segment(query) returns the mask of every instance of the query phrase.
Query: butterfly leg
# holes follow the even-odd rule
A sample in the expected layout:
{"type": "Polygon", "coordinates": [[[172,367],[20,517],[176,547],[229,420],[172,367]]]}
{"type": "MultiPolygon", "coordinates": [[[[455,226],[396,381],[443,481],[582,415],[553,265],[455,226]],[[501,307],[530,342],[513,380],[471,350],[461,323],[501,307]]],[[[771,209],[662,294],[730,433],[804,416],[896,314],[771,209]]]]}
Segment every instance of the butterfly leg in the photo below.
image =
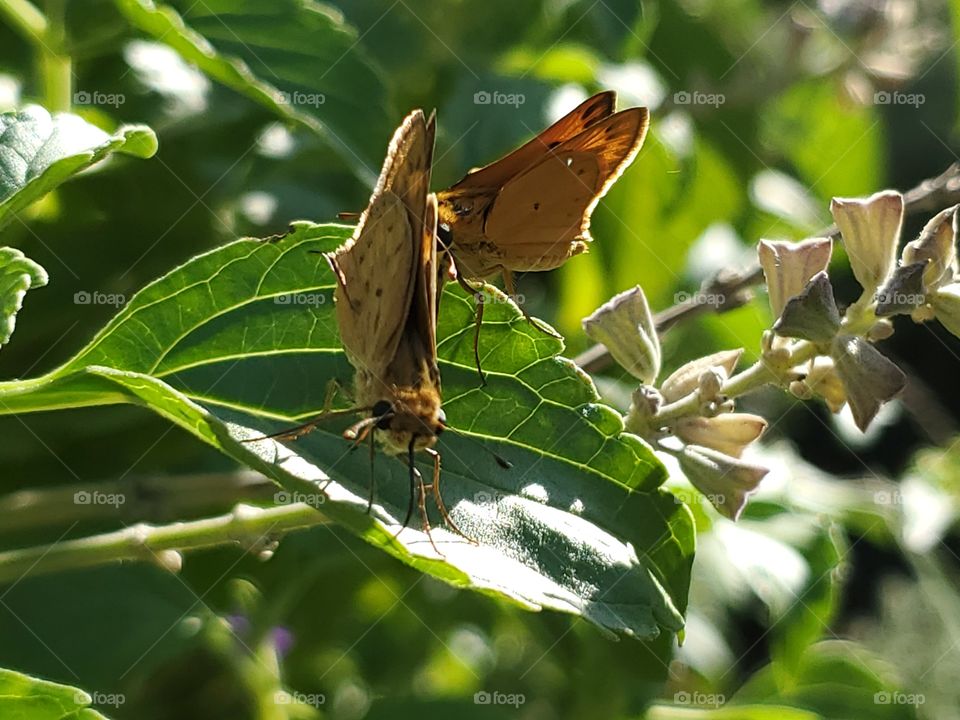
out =
{"type": "Polygon", "coordinates": [[[440,470],[441,458],[440,453],[432,448],[426,448],[425,452],[432,457],[434,465],[432,483],[430,487],[435,502],[443,520],[447,525],[459,535],[468,541],[474,544],[478,544],[475,540],[460,530],[450,515],[443,501],[440,489],[440,470]]]}
{"type": "Polygon", "coordinates": [[[244,443],[256,442],[267,439],[288,440],[292,441],[310,433],[320,424],[326,420],[358,412],[358,409],[351,409],[331,411],[334,399],[337,393],[341,388],[335,377],[331,379],[327,385],[323,408],[320,413],[306,422],[291,428],[274,433],[244,440],[244,443]]]}
{"type": "Polygon", "coordinates": [[[473,345],[474,353],[475,363],[481,382],[481,386],[486,386],[486,381],[481,366],[479,351],[479,341],[484,311],[484,295],[482,289],[474,287],[457,272],[457,281],[463,289],[474,297],[476,313],[475,318],[474,347],[473,345]]]}
{"type": "Polygon", "coordinates": [[[503,278],[505,291],[518,306],[525,319],[533,326],[545,334],[561,340],[564,338],[561,335],[540,320],[529,315],[523,304],[519,301],[519,297],[516,291],[515,280],[512,271],[505,268],[501,268],[501,273],[503,278]]]}
{"type": "Polygon", "coordinates": [[[375,453],[374,433],[369,431],[369,448],[370,472],[368,502],[366,513],[369,515],[371,511],[375,495],[375,483],[376,479],[374,469],[375,457],[376,451],[375,453]]]}

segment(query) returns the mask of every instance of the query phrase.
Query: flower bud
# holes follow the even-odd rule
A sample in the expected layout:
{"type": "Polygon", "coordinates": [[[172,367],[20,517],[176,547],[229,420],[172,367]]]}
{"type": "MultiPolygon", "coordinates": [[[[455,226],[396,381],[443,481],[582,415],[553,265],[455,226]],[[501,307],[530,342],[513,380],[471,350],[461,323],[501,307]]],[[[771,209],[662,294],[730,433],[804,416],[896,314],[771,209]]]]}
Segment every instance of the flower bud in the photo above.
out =
{"type": "Polygon", "coordinates": [[[931,304],[936,317],[947,330],[955,336],[960,337],[960,282],[942,286],[934,293],[931,304]]]}
{"type": "Polygon", "coordinates": [[[916,240],[910,242],[904,247],[901,257],[903,265],[923,263],[923,284],[925,288],[936,288],[942,281],[951,282],[956,269],[956,242],[958,218],[957,211],[959,207],[955,205],[937,214],[925,226],[916,240]]]}
{"type": "Polygon", "coordinates": [[[832,340],[840,326],[840,318],[833,294],[833,290],[826,272],[819,272],[811,279],[801,293],[790,299],[773,327],[774,331],[779,335],[804,339],[816,343],[824,343],[832,340]]]}
{"type": "Polygon", "coordinates": [[[842,236],[853,273],[867,295],[872,295],[893,270],[904,211],[903,195],[895,191],[883,191],[864,199],[834,198],[831,204],[831,211],[842,236]]]}
{"type": "Polygon", "coordinates": [[[713,369],[721,373],[725,379],[731,376],[743,352],[742,348],[722,351],[688,362],[673,373],[662,383],[660,390],[666,402],[674,402],[690,394],[700,387],[700,377],[706,372],[713,369]]]}
{"type": "Polygon", "coordinates": [[[702,417],[682,417],[674,424],[674,434],[688,444],[704,446],[736,458],[740,457],[745,447],[759,438],[767,427],[766,421],[761,417],[746,413],[729,413],[710,418],[702,417]]]}
{"type": "Polygon", "coordinates": [[[646,385],[642,385],[632,393],[632,402],[624,422],[626,430],[643,438],[650,439],[659,429],[651,424],[652,419],[663,403],[663,398],[655,388],[646,385]]]}
{"type": "Polygon", "coordinates": [[[818,356],[808,365],[808,369],[804,378],[801,382],[806,388],[808,393],[822,398],[833,413],[840,412],[847,400],[842,381],[836,371],[835,365],[831,357],[818,356]]]}
{"type": "Polygon", "coordinates": [[[882,405],[897,395],[905,387],[906,377],[902,371],[868,342],[856,336],[842,335],[836,338],[831,349],[831,353],[857,427],[864,433],[882,405]]]}
{"type": "Polygon", "coordinates": [[[774,241],[760,240],[758,247],[758,255],[764,274],[772,312],[774,317],[780,316],[788,300],[800,293],[812,277],[827,268],[832,252],[832,240],[828,238],[814,238],[799,242],[774,241]]]}
{"type": "Polygon", "coordinates": [[[660,371],[661,351],[653,318],[643,291],[638,286],[615,296],[582,321],[583,329],[589,338],[606,346],[614,360],[631,374],[645,384],[653,383],[660,371]]]}
{"type": "Polygon", "coordinates": [[[701,400],[715,400],[720,393],[724,382],[728,379],[726,372],[717,367],[711,367],[702,374],[698,380],[698,392],[701,400]]]}
{"type": "Polygon", "coordinates": [[[722,515],[733,520],[738,519],[747,501],[749,494],[755,491],[763,477],[769,472],[768,468],[746,462],[710,449],[689,444],[681,452],[678,457],[681,469],[688,479],[711,503],[722,515]]]}

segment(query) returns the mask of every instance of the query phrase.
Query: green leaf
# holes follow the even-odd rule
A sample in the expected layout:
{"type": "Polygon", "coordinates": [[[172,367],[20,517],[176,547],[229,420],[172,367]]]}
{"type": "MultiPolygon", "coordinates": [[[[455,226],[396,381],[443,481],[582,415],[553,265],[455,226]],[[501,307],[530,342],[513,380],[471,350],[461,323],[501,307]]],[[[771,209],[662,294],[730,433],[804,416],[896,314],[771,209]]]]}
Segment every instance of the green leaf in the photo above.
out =
{"type": "Polygon", "coordinates": [[[771,705],[767,706],[757,705],[710,708],[701,708],[673,705],[653,705],[645,716],[647,720],[822,720],[822,716],[803,710],[780,705],[771,705]]]}
{"type": "Polygon", "coordinates": [[[16,316],[22,306],[23,297],[29,289],[47,285],[48,277],[46,271],[38,264],[26,257],[17,249],[6,247],[0,247],[0,348],[8,342],[15,328],[16,316]]]}
{"type": "Polygon", "coordinates": [[[779,682],[780,675],[775,662],[760,670],[744,685],[730,701],[732,705],[766,703],[804,708],[826,719],[870,718],[874,720],[909,720],[917,717],[917,705],[924,703],[924,696],[901,691],[885,677],[885,669],[877,658],[861,646],[845,641],[826,641],[810,647],[803,656],[797,676],[791,675],[786,683],[779,682]]]}
{"type": "Polygon", "coordinates": [[[359,176],[372,184],[382,159],[370,150],[376,147],[377,153],[390,134],[385,85],[365,53],[354,29],[345,23],[337,10],[312,0],[273,0],[267,4],[256,0],[207,0],[201,3],[182,2],[187,9],[180,13],[169,4],[156,4],[151,0],[114,0],[121,11],[134,26],[171,47],[213,79],[250,98],[281,117],[300,123],[325,137],[359,176]]]}
{"type": "Polygon", "coordinates": [[[480,388],[473,362],[473,300],[456,287],[444,293],[438,331],[446,414],[451,429],[437,445],[443,457],[442,495],[457,525],[479,543],[474,545],[442,527],[438,517],[432,517],[433,538],[446,557],[438,558],[416,519],[398,536],[410,497],[407,467],[383,456],[376,458],[376,501],[371,515],[366,514],[370,469],[367,452],[351,453],[339,433],[353,420],[330,421],[297,442],[244,444],[238,441],[284,429],[321,411],[330,379],[347,389],[354,374],[340,346],[332,300],[334,280],[320,251],[331,251],[351,234],[347,226],[296,223],[290,235],[270,240],[241,239],[190,261],[140,292],[85,349],[65,366],[42,378],[0,385],[0,411],[13,412],[128,401],[146,405],[241,462],[272,477],[289,491],[318,496],[318,484],[328,480],[322,512],[398,558],[449,583],[507,597],[530,609],[549,608],[579,614],[607,630],[649,638],[681,627],[693,550],[693,525],[688,510],[659,488],[666,472],[649,447],[634,436],[624,435],[621,416],[596,402],[596,391],[585,374],[559,355],[562,343],[531,326],[503,296],[488,308],[479,346],[489,384],[480,388]],[[507,459],[514,467],[505,471],[481,445],[507,459]]]}
{"type": "Polygon", "coordinates": [[[89,708],[92,698],[85,692],[76,688],[38,679],[6,669],[0,669],[0,716],[7,720],[106,720],[105,716],[89,708]]]}
{"type": "Polygon", "coordinates": [[[123,126],[112,136],[76,115],[65,113],[50,114],[40,106],[30,106],[18,112],[0,114],[0,228],[8,223],[16,213],[73,176],[115,152],[148,159],[157,151],[157,140],[152,130],[142,125],[123,126]]]}

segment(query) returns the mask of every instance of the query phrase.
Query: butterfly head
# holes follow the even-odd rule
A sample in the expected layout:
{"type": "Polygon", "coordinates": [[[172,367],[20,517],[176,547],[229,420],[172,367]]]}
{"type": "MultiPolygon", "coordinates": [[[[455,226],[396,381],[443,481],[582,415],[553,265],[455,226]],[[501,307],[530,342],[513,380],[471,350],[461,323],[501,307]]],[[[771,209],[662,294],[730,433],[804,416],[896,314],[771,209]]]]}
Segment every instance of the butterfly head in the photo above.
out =
{"type": "Polygon", "coordinates": [[[382,399],[373,404],[372,413],[381,440],[388,451],[398,454],[407,450],[412,438],[416,450],[432,447],[436,443],[438,436],[446,429],[446,416],[440,404],[440,396],[435,390],[423,388],[415,389],[396,390],[393,400],[382,399]]]}

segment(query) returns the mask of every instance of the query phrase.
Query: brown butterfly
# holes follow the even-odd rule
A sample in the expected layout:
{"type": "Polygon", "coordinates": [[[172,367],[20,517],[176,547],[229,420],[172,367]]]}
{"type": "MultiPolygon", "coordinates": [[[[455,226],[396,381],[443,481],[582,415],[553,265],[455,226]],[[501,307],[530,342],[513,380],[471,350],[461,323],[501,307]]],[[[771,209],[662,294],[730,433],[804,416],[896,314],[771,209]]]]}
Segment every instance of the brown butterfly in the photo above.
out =
{"type": "MultiPolygon", "coordinates": [[[[336,312],[344,349],[355,370],[355,408],[349,412],[370,413],[345,431],[344,436],[358,444],[369,437],[372,463],[374,435],[386,454],[404,456],[409,467],[411,488],[410,502],[403,527],[410,521],[415,496],[419,496],[419,511],[429,539],[433,543],[424,502],[426,486],[415,466],[415,452],[424,451],[433,458],[432,494],[446,524],[462,535],[450,518],[439,492],[440,455],[433,447],[446,425],[442,408],[436,346],[437,278],[436,197],[429,192],[435,132],[435,116],[426,119],[421,109],[411,112],[394,134],[376,188],[350,240],[327,257],[338,283],[335,292],[336,312]]],[[[337,413],[327,413],[274,437],[296,439],[337,413]]],[[[373,501],[374,487],[372,477],[368,510],[373,501]]]]}
{"type": "MultiPolygon", "coordinates": [[[[615,112],[616,94],[611,90],[593,96],[524,145],[494,163],[472,171],[450,188],[437,193],[441,241],[453,258],[459,280],[482,280],[501,273],[508,293],[515,296],[514,272],[548,270],[558,267],[569,258],[585,251],[592,239],[589,232],[591,214],[600,199],[632,161],[644,141],[649,122],[648,109],[640,107],[615,112]]],[[[478,301],[478,326],[482,315],[482,295],[466,284],[478,301]]]]}

